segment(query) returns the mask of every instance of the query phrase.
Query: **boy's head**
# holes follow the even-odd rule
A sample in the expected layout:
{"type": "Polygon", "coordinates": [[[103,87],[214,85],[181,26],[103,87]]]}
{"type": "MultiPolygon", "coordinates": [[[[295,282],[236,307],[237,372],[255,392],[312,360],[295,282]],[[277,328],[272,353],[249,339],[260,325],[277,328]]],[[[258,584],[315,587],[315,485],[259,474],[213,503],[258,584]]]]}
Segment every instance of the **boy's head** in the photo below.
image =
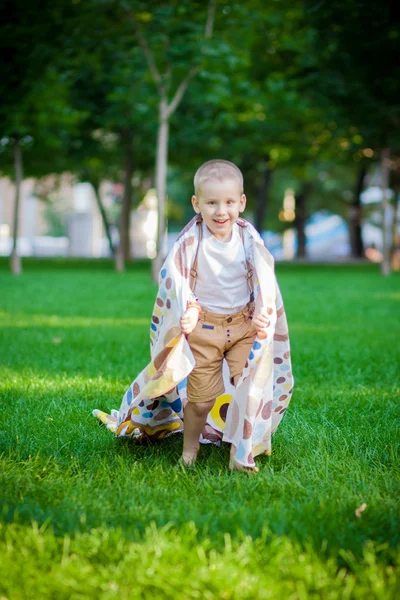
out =
{"type": "Polygon", "coordinates": [[[243,175],[236,165],[228,161],[218,159],[205,162],[197,171],[194,178],[195,195],[192,196],[192,204],[195,212],[200,213],[208,228],[215,237],[221,241],[227,241],[231,238],[232,228],[240,213],[244,211],[246,203],[246,197],[243,192],[243,175]]]}
{"type": "Polygon", "coordinates": [[[194,177],[194,185],[195,195],[199,195],[199,191],[203,183],[207,181],[220,181],[229,180],[236,181],[239,187],[239,191],[242,195],[244,191],[243,186],[243,176],[239,168],[234,163],[220,159],[215,159],[206,162],[199,167],[194,177]]]}

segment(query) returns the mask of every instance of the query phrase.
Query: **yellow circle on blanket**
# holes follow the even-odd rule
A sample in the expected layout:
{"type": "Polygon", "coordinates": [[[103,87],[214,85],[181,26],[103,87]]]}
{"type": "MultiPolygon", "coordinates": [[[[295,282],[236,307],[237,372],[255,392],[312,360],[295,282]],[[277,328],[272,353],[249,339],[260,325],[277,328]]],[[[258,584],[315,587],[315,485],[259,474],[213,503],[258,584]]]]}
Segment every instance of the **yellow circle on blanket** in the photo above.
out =
{"type": "Polygon", "coordinates": [[[232,396],[229,394],[223,394],[218,396],[214,405],[210,413],[211,420],[213,425],[215,425],[218,429],[223,430],[225,426],[226,415],[229,404],[231,402],[232,396]]]}

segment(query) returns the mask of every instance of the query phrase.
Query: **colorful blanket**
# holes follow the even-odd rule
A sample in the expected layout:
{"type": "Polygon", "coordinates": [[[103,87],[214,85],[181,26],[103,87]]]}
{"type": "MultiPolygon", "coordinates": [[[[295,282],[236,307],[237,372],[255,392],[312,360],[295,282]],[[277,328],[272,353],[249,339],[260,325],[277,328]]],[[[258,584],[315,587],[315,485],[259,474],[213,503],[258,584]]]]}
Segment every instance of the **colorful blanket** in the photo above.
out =
{"type": "MultiPolygon", "coordinates": [[[[277,428],[289,404],[293,389],[287,321],[281,296],[274,274],[274,261],[254,227],[243,219],[237,219],[238,226],[243,227],[245,251],[253,272],[256,313],[262,307],[266,309],[270,321],[265,339],[256,338],[236,389],[229,384],[229,371],[224,367],[225,393],[217,398],[214,408],[210,412],[200,440],[203,443],[231,442],[236,446],[236,461],[243,466],[254,467],[254,457],[262,453],[271,454],[271,436],[277,428]]],[[[184,407],[186,403],[186,381],[195,364],[188,342],[179,325],[180,319],[192,294],[189,284],[190,272],[196,253],[199,236],[199,215],[196,215],[182,231],[165,261],[159,275],[159,288],[153,311],[150,333],[151,361],[127,389],[119,410],[113,410],[110,415],[98,410],[92,411],[115,435],[154,439],[162,438],[183,430],[184,422],[184,407]]]]}

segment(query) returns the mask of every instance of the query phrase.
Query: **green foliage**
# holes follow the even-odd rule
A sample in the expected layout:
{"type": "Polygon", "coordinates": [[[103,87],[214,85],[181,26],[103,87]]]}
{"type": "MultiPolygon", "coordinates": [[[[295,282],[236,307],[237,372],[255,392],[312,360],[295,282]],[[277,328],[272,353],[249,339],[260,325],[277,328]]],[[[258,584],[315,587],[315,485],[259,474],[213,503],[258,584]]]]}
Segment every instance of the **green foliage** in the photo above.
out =
{"type": "Polygon", "coordinates": [[[13,175],[13,161],[10,142],[12,138],[20,140],[26,159],[24,163],[24,176],[39,176],[60,171],[64,167],[60,160],[71,133],[75,131],[82,116],[81,112],[69,103],[69,84],[64,72],[65,64],[59,58],[60,53],[64,56],[63,36],[64,32],[61,22],[67,29],[72,6],[70,2],[55,6],[47,1],[41,2],[39,7],[37,2],[26,3],[22,0],[15,1],[2,6],[3,13],[0,17],[0,47],[5,55],[12,56],[12,61],[3,60],[0,72],[0,95],[2,99],[0,110],[0,134],[2,138],[2,144],[0,148],[1,170],[4,174],[13,175]]]}
{"type": "MultiPolygon", "coordinates": [[[[136,35],[139,29],[147,40],[169,100],[191,68],[199,68],[176,113],[172,115],[169,160],[173,168],[168,195],[178,206],[169,208],[175,219],[186,212],[187,182],[200,163],[218,155],[238,163],[245,175],[250,209],[254,209],[267,165],[276,190],[286,176],[299,189],[305,182],[314,184],[309,211],[320,205],[344,214],[349,199],[349,181],[368,147],[372,149],[372,161],[384,140],[398,149],[399,73],[393,59],[398,53],[400,36],[397,20],[389,5],[382,7],[369,0],[345,2],[261,2],[257,0],[241,3],[217,0],[212,38],[204,39],[208,3],[198,1],[88,0],[84,2],[29,2],[20,0],[5,3],[0,16],[0,49],[14,58],[3,62],[0,77],[0,135],[6,142],[13,135],[25,141],[23,156],[25,175],[40,176],[67,170],[80,179],[97,183],[104,179],[122,182],[128,149],[132,153],[136,178],[146,179],[154,169],[159,96],[136,35]],[[178,190],[176,171],[181,171],[182,188],[178,190]]],[[[13,174],[11,145],[0,146],[1,172],[13,174]]],[[[268,225],[274,224],[282,200],[272,192],[268,208],[268,225]]]]}
{"type": "Polygon", "coordinates": [[[233,68],[222,57],[194,80],[184,99],[179,115],[172,122],[171,157],[174,162],[180,157],[179,150],[184,147],[187,153],[185,170],[194,169],[203,161],[216,156],[222,156],[238,164],[244,172],[249,209],[254,210],[267,166],[272,173],[272,188],[268,197],[267,220],[268,228],[279,229],[287,226],[278,222],[278,214],[281,207],[285,188],[290,187],[299,192],[305,182],[311,185],[312,194],[308,197],[308,213],[323,207],[347,217],[349,202],[353,197],[356,164],[363,141],[356,128],[348,128],[348,121],[338,123],[340,113],[333,103],[320,102],[312,91],[313,84],[307,73],[312,61],[318,62],[318,56],[313,50],[315,32],[297,4],[289,10],[285,3],[264,6],[256,2],[249,7],[229,6],[226,23],[221,16],[217,19],[216,34],[231,50],[231,55],[240,57],[233,68]]]}
{"type": "Polygon", "coordinates": [[[400,45],[399,18],[390,2],[381,6],[371,0],[351,0],[345,3],[335,1],[318,5],[307,0],[303,21],[313,32],[310,47],[312,59],[306,70],[306,81],[309,89],[323,106],[335,104],[340,120],[350,128],[355,127],[364,144],[375,150],[379,150],[383,145],[388,144],[393,148],[399,148],[399,137],[396,128],[400,114],[400,69],[395,57],[399,55],[400,45]]]}
{"type": "Polygon", "coordinates": [[[63,79],[58,71],[49,67],[44,73],[42,78],[34,82],[31,89],[13,108],[9,107],[8,119],[2,122],[3,143],[0,147],[1,170],[4,174],[13,177],[14,173],[13,155],[11,147],[12,138],[20,140],[24,158],[24,176],[28,177],[32,176],[39,177],[53,173],[59,173],[65,170],[66,166],[64,156],[72,134],[77,135],[79,124],[85,113],[69,105],[69,92],[68,85],[63,79]]]}
{"type": "Polygon", "coordinates": [[[124,276],[113,272],[111,261],[26,260],[23,278],[13,278],[6,273],[6,261],[0,261],[0,312],[1,325],[0,364],[3,425],[0,434],[0,482],[3,526],[0,530],[0,589],[7,598],[91,597],[165,597],[288,598],[395,598],[398,584],[398,506],[399,480],[396,429],[400,391],[397,378],[399,325],[397,317],[399,299],[397,275],[381,280],[377,267],[293,267],[278,264],[277,273],[284,298],[290,327],[295,389],[293,401],[273,440],[273,456],[257,458],[261,471],[255,478],[227,471],[229,448],[202,447],[197,467],[187,472],[176,467],[183,440],[178,436],[147,446],[116,438],[93,418],[91,410],[117,408],[127,386],[148,361],[148,329],[156,288],[150,282],[148,262],[132,264],[124,276]],[[358,518],[354,512],[365,502],[367,506],[358,518]]]}

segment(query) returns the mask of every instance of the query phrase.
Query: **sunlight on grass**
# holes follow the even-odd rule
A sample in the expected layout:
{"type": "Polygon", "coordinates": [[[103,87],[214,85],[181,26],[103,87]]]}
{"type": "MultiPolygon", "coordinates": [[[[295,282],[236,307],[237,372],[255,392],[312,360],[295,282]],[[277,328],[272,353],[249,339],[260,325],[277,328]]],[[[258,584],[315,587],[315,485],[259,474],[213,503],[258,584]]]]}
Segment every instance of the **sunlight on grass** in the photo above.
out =
{"type": "Polygon", "coordinates": [[[323,333],[336,332],[340,332],[341,330],[340,326],[336,325],[328,324],[321,324],[321,325],[309,323],[293,323],[291,326],[291,331],[299,331],[307,333],[323,333]]]}
{"type": "Polygon", "coordinates": [[[74,328],[89,327],[122,327],[145,326],[149,326],[149,318],[112,318],[70,317],[55,315],[26,315],[22,313],[9,313],[2,311],[0,313],[0,326],[9,328],[48,327],[74,328]]]}
{"type": "Polygon", "coordinates": [[[391,300],[395,300],[400,301],[400,292],[393,292],[391,293],[385,293],[387,294],[381,293],[376,293],[374,296],[374,298],[382,300],[387,299],[391,300]]]}
{"type": "Polygon", "coordinates": [[[115,393],[115,385],[117,380],[113,381],[105,378],[101,375],[94,377],[79,375],[74,375],[60,374],[55,376],[54,373],[37,370],[27,367],[21,370],[16,370],[4,367],[0,367],[0,390],[8,390],[12,389],[15,395],[33,396],[30,402],[35,403],[35,394],[56,389],[58,397],[69,392],[79,392],[91,390],[100,390],[105,393],[110,392],[115,393]]]}

